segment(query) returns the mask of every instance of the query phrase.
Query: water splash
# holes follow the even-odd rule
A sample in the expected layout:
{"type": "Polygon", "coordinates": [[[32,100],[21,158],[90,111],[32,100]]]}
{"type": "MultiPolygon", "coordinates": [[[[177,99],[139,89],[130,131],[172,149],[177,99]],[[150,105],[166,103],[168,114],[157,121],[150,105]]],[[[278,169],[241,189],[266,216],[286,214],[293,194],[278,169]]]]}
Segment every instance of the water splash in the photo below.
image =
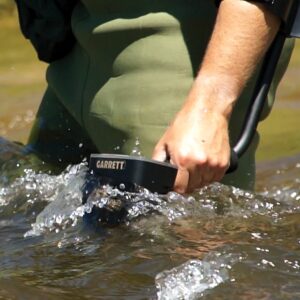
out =
{"type": "MultiPolygon", "coordinates": [[[[77,217],[82,217],[85,212],[81,205],[82,197],[82,193],[81,188],[84,182],[87,169],[86,163],[81,163],[81,164],[68,167],[61,175],[55,176],[48,176],[55,185],[54,186],[50,184],[51,192],[45,199],[49,203],[37,217],[35,223],[31,225],[32,229],[26,232],[24,236],[26,237],[33,236],[37,236],[46,231],[59,231],[66,228],[70,225],[76,226],[77,221],[77,217]]],[[[42,191],[40,185],[38,191],[42,191]]],[[[49,189],[49,180],[47,186],[49,189]]],[[[41,177],[44,179],[45,174],[41,177]]],[[[40,197],[37,199],[41,200],[40,197]]]]}
{"type": "MultiPolygon", "coordinates": [[[[244,219],[249,219],[253,216],[260,216],[269,217],[270,222],[275,223],[280,219],[282,214],[290,210],[290,203],[281,202],[274,199],[244,191],[231,187],[216,183],[204,188],[190,196],[185,196],[172,192],[165,195],[160,195],[156,193],[152,193],[146,189],[137,186],[136,192],[129,192],[116,188],[98,183],[87,199],[86,203],[82,204],[82,187],[86,178],[85,173],[86,169],[82,169],[78,166],[72,168],[62,176],[55,177],[55,182],[60,182],[60,185],[56,186],[55,193],[48,195],[47,201],[51,202],[38,216],[30,231],[24,236],[38,235],[46,231],[56,231],[63,230],[69,226],[75,226],[78,220],[86,214],[90,214],[95,208],[101,211],[97,217],[97,221],[107,223],[113,222],[131,224],[137,219],[155,214],[163,216],[167,222],[171,223],[178,219],[186,218],[199,220],[204,223],[209,219],[219,216],[229,219],[233,217],[237,220],[244,219]]],[[[293,212],[300,211],[300,206],[295,206],[293,202],[293,212]]],[[[36,186],[34,182],[30,181],[25,187],[36,186]]],[[[224,230],[232,225],[232,220],[230,226],[224,223],[224,230]]]]}
{"type": "Polygon", "coordinates": [[[212,252],[201,260],[190,260],[183,264],[170,270],[164,271],[160,273],[155,277],[155,281],[157,290],[157,296],[158,300],[175,300],[179,299],[190,300],[197,299],[207,290],[215,288],[220,284],[231,279],[233,281],[235,280],[231,277],[229,271],[235,263],[241,261],[242,257],[228,253],[212,252]]]}
{"type": "Polygon", "coordinates": [[[140,148],[140,142],[138,137],[136,137],[135,144],[132,150],[130,155],[137,156],[142,156],[142,152],[140,148]]]}

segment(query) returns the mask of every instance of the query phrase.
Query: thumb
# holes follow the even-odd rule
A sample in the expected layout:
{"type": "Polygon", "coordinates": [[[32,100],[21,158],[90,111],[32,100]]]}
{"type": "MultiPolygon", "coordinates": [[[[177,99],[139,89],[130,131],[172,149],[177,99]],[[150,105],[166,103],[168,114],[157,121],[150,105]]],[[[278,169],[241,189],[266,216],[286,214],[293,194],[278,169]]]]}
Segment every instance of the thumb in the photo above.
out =
{"type": "Polygon", "coordinates": [[[163,162],[167,160],[167,154],[166,147],[163,145],[157,145],[154,150],[152,155],[152,159],[155,160],[163,162]]]}

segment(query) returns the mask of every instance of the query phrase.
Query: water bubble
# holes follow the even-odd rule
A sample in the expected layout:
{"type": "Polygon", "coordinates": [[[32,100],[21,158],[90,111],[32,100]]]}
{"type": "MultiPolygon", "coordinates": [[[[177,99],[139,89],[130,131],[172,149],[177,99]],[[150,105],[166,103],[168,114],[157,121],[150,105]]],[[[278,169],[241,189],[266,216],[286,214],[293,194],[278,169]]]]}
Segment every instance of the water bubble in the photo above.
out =
{"type": "Polygon", "coordinates": [[[136,156],[142,156],[142,153],[140,147],[140,142],[138,137],[137,136],[135,143],[135,145],[131,152],[131,155],[136,156]]]}
{"type": "Polygon", "coordinates": [[[276,265],[272,262],[265,259],[262,259],[261,261],[261,265],[260,263],[256,264],[259,266],[263,265],[266,266],[270,266],[274,268],[275,266],[276,265]]]}
{"type": "Polygon", "coordinates": [[[291,195],[291,198],[295,198],[298,194],[297,192],[293,192],[291,195]]]}

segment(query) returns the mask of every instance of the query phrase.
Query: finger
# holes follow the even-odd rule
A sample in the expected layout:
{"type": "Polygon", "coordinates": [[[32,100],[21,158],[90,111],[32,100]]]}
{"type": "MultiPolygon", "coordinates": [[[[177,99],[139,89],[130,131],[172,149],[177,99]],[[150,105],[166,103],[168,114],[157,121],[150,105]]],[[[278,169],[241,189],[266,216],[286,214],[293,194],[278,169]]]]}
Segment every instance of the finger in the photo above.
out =
{"type": "Polygon", "coordinates": [[[214,177],[214,181],[220,182],[223,178],[225,176],[226,172],[229,167],[230,163],[228,158],[227,162],[223,163],[220,164],[216,169],[215,175],[214,177]]]}
{"type": "Polygon", "coordinates": [[[211,162],[210,165],[206,166],[206,168],[203,175],[203,180],[205,185],[208,185],[212,183],[221,179],[224,175],[225,170],[219,165],[215,162],[211,162]]]}
{"type": "Polygon", "coordinates": [[[223,178],[225,176],[227,168],[226,170],[226,168],[222,168],[218,171],[220,172],[216,172],[213,179],[214,182],[220,182],[223,178]]]}
{"type": "Polygon", "coordinates": [[[210,166],[208,164],[204,164],[200,166],[190,174],[189,179],[188,190],[192,191],[196,189],[198,189],[210,184],[215,181],[215,178],[221,177],[222,179],[222,174],[220,174],[220,170],[216,167],[210,166]]]}
{"type": "Polygon", "coordinates": [[[199,163],[192,168],[189,169],[189,177],[188,190],[192,192],[196,189],[202,188],[204,186],[208,184],[208,183],[211,179],[213,175],[211,170],[208,166],[206,161],[199,161],[199,163]]]}
{"type": "Polygon", "coordinates": [[[166,148],[163,144],[163,146],[159,146],[155,147],[155,148],[152,155],[152,159],[155,160],[163,162],[167,160],[167,153],[166,148]]]}
{"type": "Polygon", "coordinates": [[[177,173],[177,174],[174,185],[174,191],[181,194],[187,193],[188,191],[189,174],[188,170],[184,169],[179,169],[177,173]]]}
{"type": "Polygon", "coordinates": [[[202,187],[210,184],[214,181],[214,179],[216,176],[216,170],[208,167],[207,168],[206,167],[204,171],[203,169],[203,173],[202,177],[203,179],[202,183],[202,187]]]}

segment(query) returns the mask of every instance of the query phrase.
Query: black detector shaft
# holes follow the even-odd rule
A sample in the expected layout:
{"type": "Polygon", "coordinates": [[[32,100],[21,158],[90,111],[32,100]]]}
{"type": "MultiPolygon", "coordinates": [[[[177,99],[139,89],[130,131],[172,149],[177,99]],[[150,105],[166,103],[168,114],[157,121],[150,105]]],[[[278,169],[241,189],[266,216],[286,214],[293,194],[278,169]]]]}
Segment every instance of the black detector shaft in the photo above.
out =
{"type": "Polygon", "coordinates": [[[236,170],[238,166],[238,160],[245,152],[248,148],[255,134],[257,127],[273,78],[286,38],[289,37],[300,38],[300,1],[296,0],[293,4],[288,22],[284,25],[278,33],[272,44],[267,52],[263,61],[254,92],[249,105],[241,132],[237,142],[231,151],[230,166],[226,173],[230,173],[236,170]]]}
{"type": "Polygon", "coordinates": [[[246,151],[251,143],[256,131],[259,120],[264,107],[267,96],[270,88],[277,64],[282,51],[283,46],[286,38],[281,32],[276,37],[265,57],[261,69],[256,86],[254,90],[254,95],[251,100],[249,105],[241,132],[237,142],[231,151],[230,166],[226,173],[230,173],[236,170],[238,166],[238,160],[246,151]]]}

